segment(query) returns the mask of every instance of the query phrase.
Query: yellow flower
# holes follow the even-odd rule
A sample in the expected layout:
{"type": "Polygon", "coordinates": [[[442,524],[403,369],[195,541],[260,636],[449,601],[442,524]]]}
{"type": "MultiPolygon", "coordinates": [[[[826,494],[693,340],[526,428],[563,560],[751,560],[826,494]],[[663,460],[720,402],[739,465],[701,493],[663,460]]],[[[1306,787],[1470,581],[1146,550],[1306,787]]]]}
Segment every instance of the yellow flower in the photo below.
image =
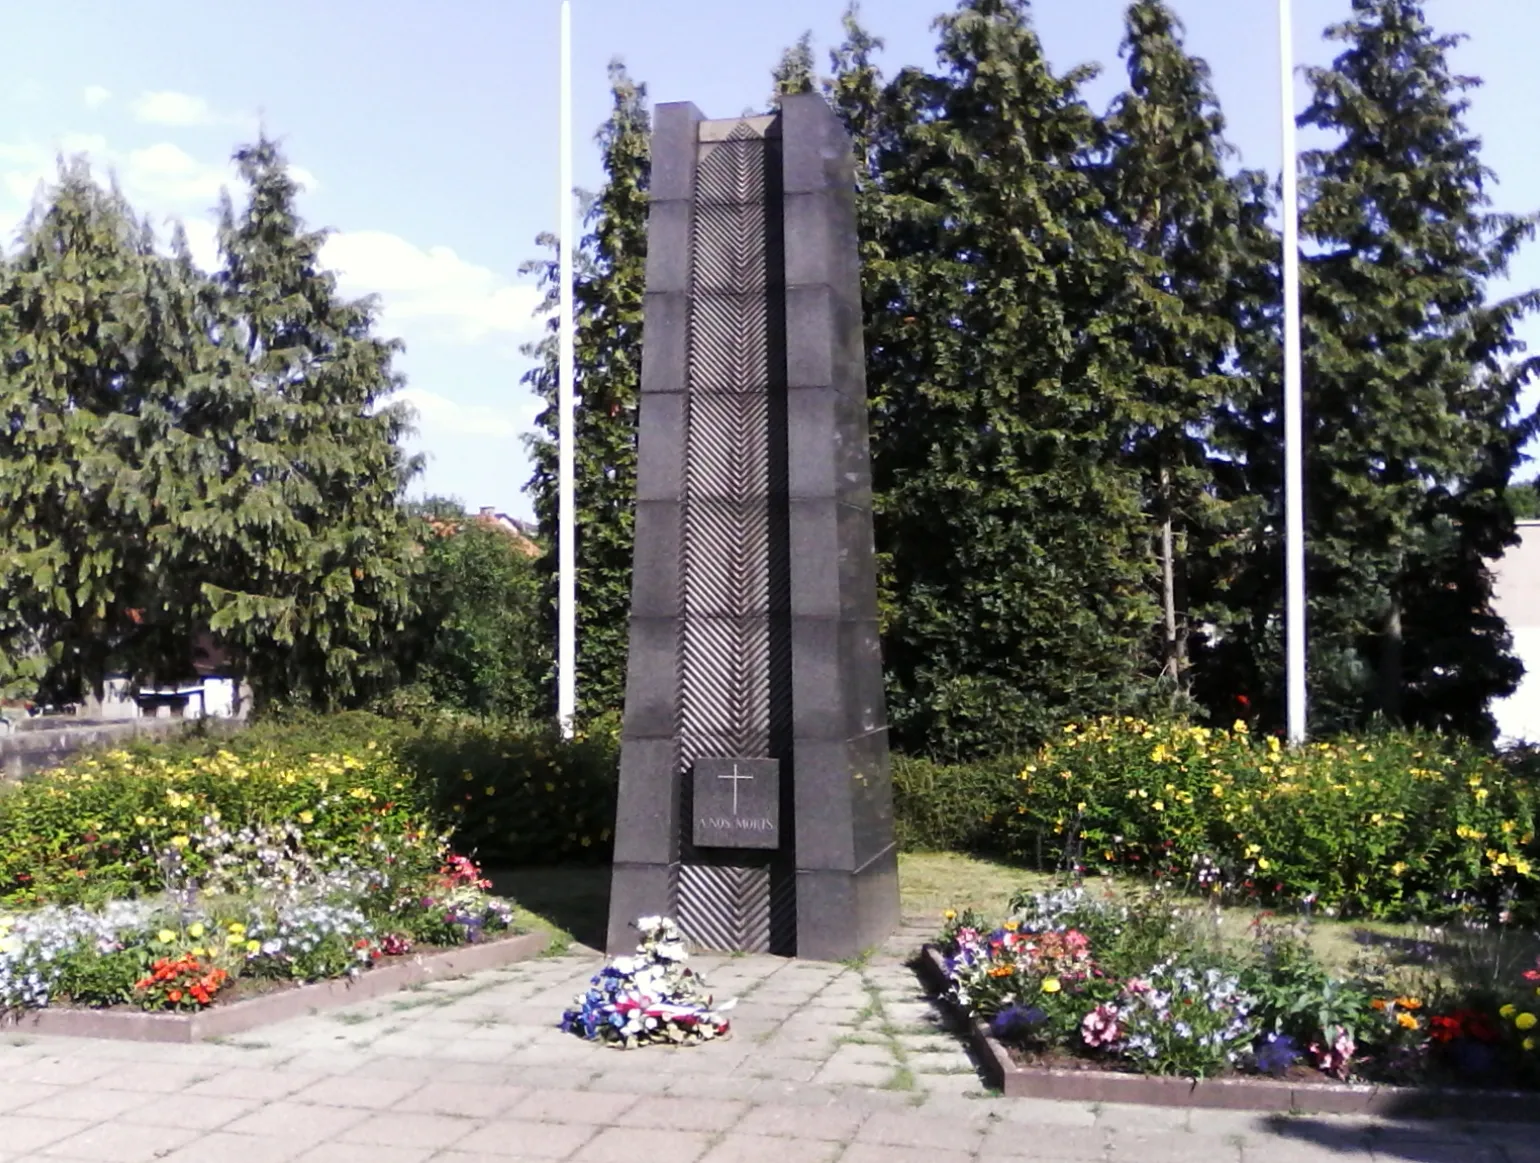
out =
{"type": "Polygon", "coordinates": [[[195,940],[203,937],[206,931],[204,925],[200,922],[194,922],[188,929],[189,935],[195,940]]]}
{"type": "Polygon", "coordinates": [[[1391,872],[1398,877],[1404,874],[1409,866],[1405,863],[1399,861],[1392,865],[1391,872]]]}
{"type": "Polygon", "coordinates": [[[246,927],[241,922],[233,922],[228,927],[229,933],[234,937],[239,938],[243,937],[246,931],[246,927]]]}
{"type": "Polygon", "coordinates": [[[950,921],[955,920],[957,915],[956,911],[948,908],[943,915],[945,920],[950,921]]]}
{"type": "Polygon", "coordinates": [[[1515,1006],[1510,1003],[1502,1006],[1499,1011],[1500,1016],[1505,1019],[1511,1019],[1517,1011],[1515,1006]]]}
{"type": "Polygon", "coordinates": [[[301,811],[298,817],[300,822],[307,825],[312,823],[314,819],[313,813],[309,811],[301,811]]]}
{"type": "Polygon", "coordinates": [[[1015,932],[1019,927],[1019,923],[1013,920],[1011,921],[1006,921],[1002,926],[1005,931],[1010,932],[1015,932]]]}
{"type": "Polygon", "coordinates": [[[1045,993],[1052,994],[1059,992],[1062,988],[1061,983],[1057,977],[1048,977],[1043,980],[1041,984],[1041,991],[1045,993]]]}
{"type": "Polygon", "coordinates": [[[246,951],[251,954],[254,954],[260,951],[261,946],[259,941],[254,940],[248,940],[246,944],[246,951]]]}
{"type": "Polygon", "coordinates": [[[1516,1027],[1522,1031],[1527,1031],[1535,1027],[1537,1020],[1535,1014],[1531,1012],[1525,1012],[1519,1014],[1514,1020],[1516,1027]]]}
{"type": "Polygon", "coordinates": [[[1265,858],[1259,858],[1257,862],[1259,870],[1267,871],[1270,867],[1270,862],[1265,858]]]}
{"type": "Polygon", "coordinates": [[[190,841],[188,837],[184,835],[179,835],[172,838],[171,842],[173,846],[180,849],[187,847],[190,841]]]}
{"type": "Polygon", "coordinates": [[[1536,1043],[1534,1038],[1528,1037],[1523,1040],[1521,1044],[1523,1049],[1526,1051],[1534,1051],[1536,1043]]]}
{"type": "Polygon", "coordinates": [[[195,957],[204,957],[206,952],[202,946],[196,946],[189,950],[190,954],[195,957]]]}
{"type": "Polygon", "coordinates": [[[157,934],[157,940],[162,944],[171,944],[176,939],[176,935],[172,930],[166,929],[161,929],[157,934]]]}
{"type": "Polygon", "coordinates": [[[1411,1029],[1417,1029],[1419,1024],[1418,1019],[1411,1014],[1403,1012],[1397,1015],[1397,1022],[1402,1028],[1411,1029]]]}
{"type": "Polygon", "coordinates": [[[1163,800],[1154,800],[1152,806],[1157,812],[1163,812],[1165,807],[1163,800]]]}

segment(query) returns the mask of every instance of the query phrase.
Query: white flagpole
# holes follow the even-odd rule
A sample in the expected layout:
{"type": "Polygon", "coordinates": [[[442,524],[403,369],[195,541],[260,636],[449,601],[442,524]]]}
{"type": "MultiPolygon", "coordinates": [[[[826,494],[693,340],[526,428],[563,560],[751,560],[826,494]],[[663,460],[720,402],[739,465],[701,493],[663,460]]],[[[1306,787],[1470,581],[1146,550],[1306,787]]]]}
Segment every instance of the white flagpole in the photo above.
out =
{"type": "Polygon", "coordinates": [[[1307,733],[1305,550],[1304,541],[1302,444],[1303,436],[1302,376],[1300,334],[1298,206],[1296,127],[1295,123],[1291,0],[1279,0],[1279,26],[1281,81],[1283,273],[1284,322],[1284,428],[1285,458],[1287,731],[1290,744],[1303,744],[1307,733]]]}
{"type": "Polygon", "coordinates": [[[563,734],[571,737],[575,707],[575,566],[574,383],[575,371],[573,282],[574,233],[573,224],[572,87],[571,0],[562,0],[560,16],[560,83],[559,148],[560,196],[558,221],[560,301],[559,313],[558,452],[558,716],[563,734]]]}

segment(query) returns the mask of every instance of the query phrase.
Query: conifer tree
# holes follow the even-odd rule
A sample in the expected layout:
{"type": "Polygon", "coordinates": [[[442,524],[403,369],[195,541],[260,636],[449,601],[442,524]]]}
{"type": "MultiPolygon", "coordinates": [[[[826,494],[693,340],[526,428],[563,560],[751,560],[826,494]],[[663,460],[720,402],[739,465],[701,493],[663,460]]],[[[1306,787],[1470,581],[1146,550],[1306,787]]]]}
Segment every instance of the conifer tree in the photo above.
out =
{"type": "Polygon", "coordinates": [[[1110,216],[1129,244],[1131,261],[1116,316],[1131,359],[1135,396],[1130,451],[1145,473],[1144,487],[1161,565],[1159,673],[1179,699],[1189,691],[1189,643],[1195,621],[1226,621],[1214,598],[1209,564],[1236,523],[1216,484],[1214,420],[1242,383],[1225,372],[1236,341],[1227,302],[1233,294],[1241,210],[1236,183],[1225,173],[1223,125],[1206,63],[1184,52],[1181,24],[1163,0],[1138,0],[1127,10],[1124,46],[1130,86],[1108,116],[1109,146],[1104,174],[1110,216]]]}
{"type": "Polygon", "coordinates": [[[120,194],[98,187],[83,160],[62,167],[57,184],[35,208],[24,227],[21,247],[0,285],[0,476],[0,685],[41,683],[48,697],[70,702],[97,688],[109,659],[130,630],[147,580],[156,574],[145,542],[150,513],[139,481],[133,435],[110,423],[115,414],[137,414],[147,389],[139,364],[146,335],[146,287],[151,258],[142,228],[120,194]]]}
{"type": "Polygon", "coordinates": [[[1142,644],[1155,618],[1153,575],[1138,470],[1122,456],[1132,403],[1126,353],[1102,316],[1130,259],[1124,239],[1106,222],[1104,199],[1088,167],[1098,123],[1078,92],[1091,69],[1058,74],[1049,67],[1022,0],[966,0],[940,21],[940,76],[908,70],[896,77],[885,98],[895,127],[878,160],[893,214],[869,274],[874,290],[867,309],[885,318],[869,348],[879,546],[891,571],[891,605],[884,645],[895,739],[907,747],[997,751],[1029,740],[1071,715],[1117,707],[1138,691],[1142,644]]]}
{"type": "MultiPolygon", "coordinates": [[[[612,112],[596,136],[606,176],[603,188],[588,204],[585,219],[588,228],[575,263],[576,364],[575,453],[578,656],[577,671],[578,714],[586,720],[621,707],[624,698],[635,503],[636,433],[645,280],[647,197],[650,169],[650,121],[645,86],[634,81],[618,59],[610,64],[612,112]]],[[[554,330],[526,351],[539,361],[524,378],[546,404],[530,446],[536,468],[529,486],[548,555],[543,563],[553,616],[557,541],[556,440],[557,432],[554,330]]],[[[555,258],[530,264],[548,293],[547,307],[555,306],[555,258]]]]}
{"type": "Polygon", "coordinates": [[[374,336],[372,301],[344,301],[319,258],[324,232],[307,231],[295,208],[298,189],[276,144],[264,138],[234,154],[247,194],[240,212],[225,198],[218,232],[222,257],[211,337],[231,369],[207,400],[212,411],[201,419],[184,453],[197,493],[178,511],[177,526],[183,546],[206,570],[200,589],[210,625],[243,663],[260,699],[326,706],[363,699],[391,679],[387,641],[409,614],[408,582],[413,565],[413,524],[400,501],[418,462],[401,449],[410,414],[388,398],[400,383],[390,364],[401,344],[374,336]]]}
{"type": "Polygon", "coordinates": [[[1535,369],[1514,334],[1514,325],[1540,302],[1535,292],[1488,304],[1486,292],[1533,229],[1534,219],[1492,213],[1479,141],[1465,126],[1466,93],[1477,81],[1452,74],[1447,56],[1461,38],[1436,34],[1415,0],[1353,0],[1351,18],[1327,32],[1346,47],[1329,68],[1310,70],[1313,99],[1300,124],[1335,140],[1304,155],[1306,205],[1301,224],[1311,252],[1303,270],[1308,541],[1314,720],[1323,728],[1359,723],[1370,713],[1487,736],[1493,730],[1485,703],[1513,689],[1520,671],[1501,620],[1492,612],[1489,563],[1512,539],[1512,516],[1503,495],[1531,424],[1518,416],[1518,394],[1535,369]]]}
{"type": "Polygon", "coordinates": [[[795,43],[784,51],[781,59],[772,71],[772,91],[769,102],[773,107],[778,107],[781,96],[813,92],[817,86],[811,31],[805,31],[795,43]]]}

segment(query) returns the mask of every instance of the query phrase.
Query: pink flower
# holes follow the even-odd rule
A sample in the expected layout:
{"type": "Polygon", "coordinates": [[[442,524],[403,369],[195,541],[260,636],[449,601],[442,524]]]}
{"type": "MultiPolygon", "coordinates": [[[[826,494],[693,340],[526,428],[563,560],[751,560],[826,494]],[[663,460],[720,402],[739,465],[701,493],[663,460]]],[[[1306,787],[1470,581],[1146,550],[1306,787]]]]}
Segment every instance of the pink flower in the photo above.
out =
{"type": "Polygon", "coordinates": [[[1342,1027],[1335,1027],[1335,1036],[1330,1048],[1323,1048],[1317,1043],[1311,1043],[1309,1050],[1321,1072],[1340,1077],[1346,1077],[1348,1064],[1356,1049],[1356,1045],[1351,1035],[1342,1027]]]}
{"type": "Polygon", "coordinates": [[[1119,1014],[1115,1007],[1104,1004],[1098,1006],[1085,1016],[1081,1024],[1082,1037],[1088,1046],[1095,1047],[1105,1047],[1116,1043],[1121,1037],[1121,1030],[1118,1020],[1119,1014]]]}

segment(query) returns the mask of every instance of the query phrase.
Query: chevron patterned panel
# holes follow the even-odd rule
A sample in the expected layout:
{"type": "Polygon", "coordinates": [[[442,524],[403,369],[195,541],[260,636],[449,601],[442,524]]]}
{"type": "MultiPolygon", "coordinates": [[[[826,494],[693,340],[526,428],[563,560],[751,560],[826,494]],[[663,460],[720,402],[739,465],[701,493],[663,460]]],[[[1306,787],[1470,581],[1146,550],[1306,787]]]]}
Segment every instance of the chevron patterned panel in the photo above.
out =
{"type": "Polygon", "coordinates": [[[692,391],[764,394],[768,387],[768,328],[766,294],[764,290],[743,294],[712,293],[694,296],[691,308],[691,329],[688,372],[692,391]]]}
{"type": "Polygon", "coordinates": [[[741,204],[762,205],[764,200],[766,164],[764,139],[748,124],[739,124],[723,142],[702,146],[697,171],[696,203],[701,206],[741,204]]]}
{"type": "Polygon", "coordinates": [[[680,923],[686,937],[700,948],[729,951],[766,952],[771,949],[771,893],[769,868],[687,864],[680,871],[680,923]]]}
{"type": "MultiPolygon", "coordinates": [[[[770,374],[765,140],[741,123],[722,141],[701,144],[690,260],[692,268],[681,563],[683,622],[681,641],[681,761],[685,769],[699,755],[769,756],[771,747],[771,660],[770,374]]],[[[679,885],[679,919],[689,938],[706,948],[761,951],[772,948],[771,868],[744,853],[742,866],[714,863],[711,854],[695,852],[685,840],[679,885]]]]}
{"type": "Polygon", "coordinates": [[[684,472],[686,495],[693,500],[752,501],[762,506],[770,491],[769,438],[769,402],[763,391],[751,393],[730,393],[695,391],[689,401],[690,452],[684,472]]]}

